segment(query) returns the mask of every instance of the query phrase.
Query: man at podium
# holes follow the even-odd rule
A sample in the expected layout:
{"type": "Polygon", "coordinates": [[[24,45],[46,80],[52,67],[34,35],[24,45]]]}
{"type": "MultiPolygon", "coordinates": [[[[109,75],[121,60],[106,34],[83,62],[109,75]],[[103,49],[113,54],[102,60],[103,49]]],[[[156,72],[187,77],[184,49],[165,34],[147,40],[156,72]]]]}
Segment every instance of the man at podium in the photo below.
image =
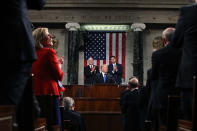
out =
{"type": "Polygon", "coordinates": [[[96,84],[115,84],[115,81],[112,75],[108,73],[108,65],[107,64],[103,64],[101,67],[101,73],[96,74],[94,82],[96,84]]]}

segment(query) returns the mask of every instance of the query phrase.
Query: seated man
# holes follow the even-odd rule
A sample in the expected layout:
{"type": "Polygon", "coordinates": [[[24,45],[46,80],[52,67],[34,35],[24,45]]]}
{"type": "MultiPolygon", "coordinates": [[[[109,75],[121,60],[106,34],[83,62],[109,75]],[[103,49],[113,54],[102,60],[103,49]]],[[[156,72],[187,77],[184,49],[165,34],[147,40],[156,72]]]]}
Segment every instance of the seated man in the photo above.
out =
{"type": "Polygon", "coordinates": [[[115,81],[112,75],[108,73],[108,65],[104,64],[101,66],[101,73],[96,74],[94,81],[95,84],[115,84],[115,81]]]}
{"type": "Polygon", "coordinates": [[[92,57],[91,56],[88,60],[89,65],[87,65],[84,69],[85,80],[84,83],[87,84],[93,84],[95,75],[98,73],[99,73],[99,69],[98,66],[93,65],[94,63],[94,61],[92,57]]]}
{"type": "Polygon", "coordinates": [[[63,115],[64,120],[70,120],[72,124],[79,125],[79,130],[77,131],[86,131],[85,121],[84,120],[80,114],[78,112],[74,111],[75,105],[74,99],[70,97],[65,97],[63,98],[64,110],[64,117],[63,115]]]}

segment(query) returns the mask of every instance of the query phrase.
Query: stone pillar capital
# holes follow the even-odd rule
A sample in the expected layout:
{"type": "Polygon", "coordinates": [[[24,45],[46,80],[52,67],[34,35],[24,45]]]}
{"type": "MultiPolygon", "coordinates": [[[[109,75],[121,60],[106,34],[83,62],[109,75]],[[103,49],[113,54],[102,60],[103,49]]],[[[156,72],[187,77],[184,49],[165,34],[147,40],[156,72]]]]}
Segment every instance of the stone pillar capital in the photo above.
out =
{"type": "Polygon", "coordinates": [[[146,27],[147,26],[143,23],[135,23],[131,25],[131,29],[134,31],[143,31],[146,27]]]}
{"type": "Polygon", "coordinates": [[[79,31],[77,30],[81,28],[80,27],[79,23],[67,23],[65,26],[65,28],[69,30],[70,31],[79,31]]]}

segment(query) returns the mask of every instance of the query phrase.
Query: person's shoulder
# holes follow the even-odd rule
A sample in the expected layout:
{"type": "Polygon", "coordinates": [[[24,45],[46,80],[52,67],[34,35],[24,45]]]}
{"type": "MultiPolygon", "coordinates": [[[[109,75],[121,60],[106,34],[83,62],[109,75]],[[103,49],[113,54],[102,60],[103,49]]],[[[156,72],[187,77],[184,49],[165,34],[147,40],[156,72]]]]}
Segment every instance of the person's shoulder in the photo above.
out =
{"type": "Polygon", "coordinates": [[[101,76],[103,74],[99,72],[99,73],[96,74],[97,77],[101,76]]]}
{"type": "Polygon", "coordinates": [[[56,51],[54,49],[50,48],[45,48],[45,49],[48,53],[50,55],[56,55],[56,51]]]}
{"type": "Polygon", "coordinates": [[[96,66],[95,64],[95,68],[98,68],[97,64],[96,66]]]}
{"type": "Polygon", "coordinates": [[[192,9],[192,11],[195,10],[197,11],[197,4],[193,4],[191,5],[186,5],[181,7],[180,10],[181,12],[185,14],[185,13],[190,12],[191,12],[192,9]]]}
{"type": "Polygon", "coordinates": [[[121,92],[121,96],[126,96],[130,91],[131,90],[127,89],[121,92]]]}
{"type": "Polygon", "coordinates": [[[55,53],[56,55],[56,51],[52,48],[44,48],[46,47],[38,49],[39,51],[51,53],[55,53]]]}
{"type": "Polygon", "coordinates": [[[107,73],[108,78],[109,77],[114,77],[109,73],[107,73]]]}
{"type": "Polygon", "coordinates": [[[83,68],[88,68],[90,66],[88,65],[83,68]]]}
{"type": "Polygon", "coordinates": [[[122,64],[118,63],[117,62],[117,66],[122,66],[122,64]]]}
{"type": "Polygon", "coordinates": [[[71,111],[72,114],[77,117],[81,117],[81,114],[75,111],[71,111]]]}

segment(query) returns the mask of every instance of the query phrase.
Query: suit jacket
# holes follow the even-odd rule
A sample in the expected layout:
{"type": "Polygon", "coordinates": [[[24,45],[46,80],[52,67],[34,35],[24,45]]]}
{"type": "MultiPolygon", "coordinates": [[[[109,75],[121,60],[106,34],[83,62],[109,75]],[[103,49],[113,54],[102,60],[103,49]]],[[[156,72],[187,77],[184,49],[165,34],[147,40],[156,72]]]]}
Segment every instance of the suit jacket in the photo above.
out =
{"type": "Polygon", "coordinates": [[[71,120],[72,123],[79,125],[80,128],[79,131],[86,131],[85,121],[81,115],[79,115],[81,114],[77,112],[72,110],[64,110],[64,117],[63,115],[64,120],[71,120]]]}
{"type": "Polygon", "coordinates": [[[139,101],[139,92],[136,88],[135,90],[131,91],[130,92],[126,94],[126,97],[124,102],[122,106],[123,106],[123,110],[121,111],[126,114],[125,117],[125,131],[140,131],[140,118],[139,101]]]}
{"type": "Polygon", "coordinates": [[[157,83],[156,92],[155,92],[157,96],[156,97],[160,96],[159,97],[159,103],[163,108],[167,108],[167,102],[168,94],[170,94],[174,92],[175,90],[175,86],[177,74],[178,69],[180,61],[181,55],[181,51],[172,47],[171,44],[168,44],[167,46],[156,51],[152,53],[152,80],[154,80],[158,81],[157,83]]]}
{"type": "Polygon", "coordinates": [[[113,72],[113,64],[109,64],[108,69],[108,73],[109,73],[113,76],[115,81],[117,84],[121,84],[122,80],[122,74],[123,72],[122,65],[117,63],[116,64],[118,71],[114,72],[113,74],[112,70],[113,72]]]}
{"type": "Polygon", "coordinates": [[[85,80],[85,84],[93,84],[94,82],[94,78],[97,73],[99,73],[99,69],[98,66],[93,65],[94,69],[94,70],[91,74],[91,70],[89,65],[85,67],[84,70],[85,80]]]}
{"type": "Polygon", "coordinates": [[[28,9],[40,9],[44,6],[45,2],[45,0],[5,0],[7,1],[2,1],[2,5],[6,11],[1,10],[2,15],[1,16],[2,27],[0,31],[5,32],[1,35],[2,39],[3,37],[2,42],[3,43],[1,47],[4,51],[5,49],[7,53],[5,60],[7,64],[11,63],[15,63],[23,61],[24,62],[29,61],[31,62],[37,59],[36,54],[34,41],[32,35],[32,31],[31,24],[28,17],[28,9]]]}
{"type": "Polygon", "coordinates": [[[48,48],[42,48],[36,50],[38,58],[38,60],[37,61],[33,63],[32,70],[33,75],[34,73],[34,94],[37,95],[55,95],[59,96],[59,92],[58,88],[57,81],[62,81],[64,74],[61,70],[59,66],[59,63],[56,55],[56,51],[54,49],[48,48]]]}
{"type": "Polygon", "coordinates": [[[196,39],[197,31],[197,4],[189,6],[187,6],[180,8],[180,13],[178,21],[176,25],[176,30],[171,43],[172,43],[172,46],[176,48],[182,48],[182,56],[179,71],[178,73],[177,86],[183,88],[187,89],[191,89],[192,87],[192,81],[193,75],[196,75],[197,73],[197,43],[196,39]]]}
{"type": "Polygon", "coordinates": [[[147,78],[146,87],[148,95],[148,101],[147,112],[146,119],[151,120],[152,116],[153,118],[154,113],[152,112],[156,111],[154,110],[158,108],[158,102],[159,104],[157,97],[156,91],[157,87],[157,84],[158,80],[154,80],[153,82],[152,75],[152,68],[150,68],[147,72],[147,78]]]}
{"type": "Polygon", "coordinates": [[[106,82],[104,83],[104,79],[102,73],[97,73],[99,74],[96,74],[94,81],[95,84],[111,84],[115,84],[115,81],[113,77],[111,76],[113,75],[107,74],[106,77],[106,82]]]}

